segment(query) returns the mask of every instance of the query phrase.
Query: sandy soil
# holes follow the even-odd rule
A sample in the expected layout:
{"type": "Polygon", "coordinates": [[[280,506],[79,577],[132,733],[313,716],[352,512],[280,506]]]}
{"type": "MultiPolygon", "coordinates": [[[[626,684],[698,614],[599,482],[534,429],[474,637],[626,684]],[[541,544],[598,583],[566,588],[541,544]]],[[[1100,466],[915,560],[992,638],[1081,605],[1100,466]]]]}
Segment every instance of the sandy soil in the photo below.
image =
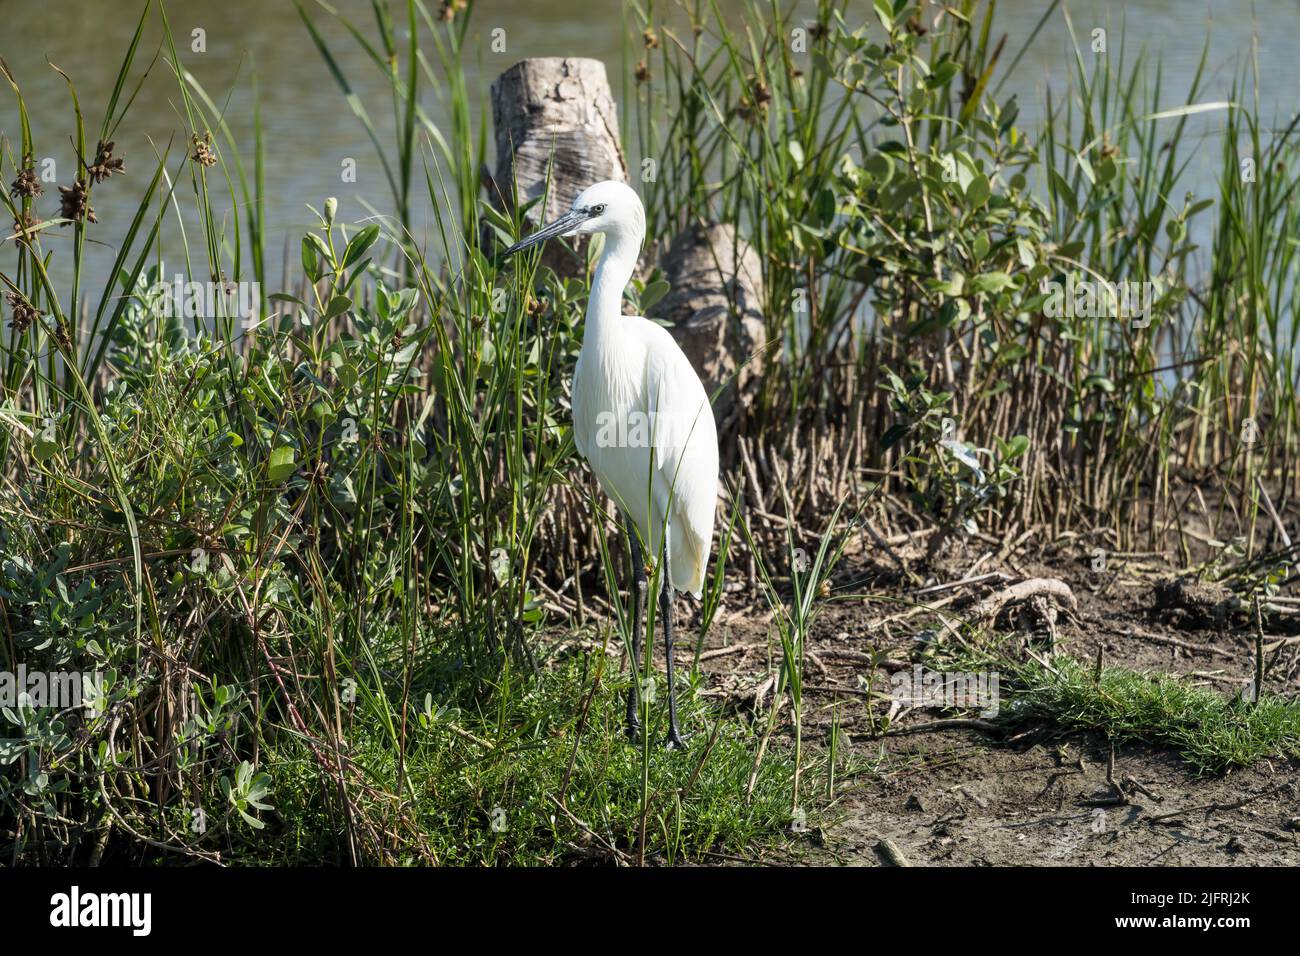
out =
{"type": "Polygon", "coordinates": [[[1118,804],[1107,781],[1108,750],[1104,742],[1080,736],[1019,746],[993,742],[972,731],[890,738],[878,781],[857,781],[830,812],[831,819],[801,847],[790,847],[791,859],[813,863],[863,865],[897,865],[897,854],[913,865],[1114,865],[1137,866],[1221,865],[1300,865],[1300,790],[1295,767],[1263,765],[1217,778],[1198,777],[1177,757],[1141,746],[1122,750],[1116,757],[1116,777],[1137,779],[1144,788],[1118,804]]]}

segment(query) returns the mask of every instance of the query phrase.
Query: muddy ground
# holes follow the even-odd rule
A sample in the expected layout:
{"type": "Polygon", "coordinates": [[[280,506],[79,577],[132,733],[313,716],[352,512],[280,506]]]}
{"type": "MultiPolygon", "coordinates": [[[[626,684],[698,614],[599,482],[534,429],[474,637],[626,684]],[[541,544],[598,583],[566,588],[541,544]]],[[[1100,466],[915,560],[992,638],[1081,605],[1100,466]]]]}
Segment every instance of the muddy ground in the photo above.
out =
{"type": "MultiPolygon", "coordinates": [[[[752,862],[860,865],[1078,865],[1083,866],[1300,865],[1300,765],[1282,759],[1219,775],[1203,773],[1171,751],[1138,743],[1111,745],[1097,734],[1063,732],[1059,727],[1027,725],[1005,734],[982,726],[940,723],[953,713],[896,707],[887,735],[878,732],[887,701],[867,709],[868,654],[878,652],[895,671],[910,663],[945,621],[969,612],[989,596],[1026,579],[1053,578],[1068,585],[1077,605],[1070,610],[1039,597],[1008,606],[990,622],[998,630],[1024,628],[1026,651],[1049,661],[1053,651],[1095,661],[1100,647],[1106,665],[1177,674],[1227,694],[1241,694],[1252,678],[1257,631],[1253,612],[1217,586],[1169,586],[1180,574],[1171,560],[1156,554],[1108,555],[1105,569],[1097,572],[1084,542],[1067,540],[999,560],[996,544],[969,549],[919,579],[903,575],[911,566],[906,542],[889,557],[849,559],[834,577],[836,600],[825,604],[809,642],[805,741],[824,746],[837,720],[848,776],[782,845],[754,851],[752,862]],[[947,611],[948,616],[915,607],[918,602],[947,611]]],[[[750,597],[740,592],[726,601],[703,645],[704,694],[765,714],[780,648],[769,615],[754,617],[750,597]]],[[[1273,653],[1265,685],[1270,692],[1295,696],[1300,690],[1300,619],[1293,625],[1288,606],[1264,617],[1266,643],[1283,642],[1273,653]]],[[[875,681],[889,678],[878,667],[875,681]]]]}

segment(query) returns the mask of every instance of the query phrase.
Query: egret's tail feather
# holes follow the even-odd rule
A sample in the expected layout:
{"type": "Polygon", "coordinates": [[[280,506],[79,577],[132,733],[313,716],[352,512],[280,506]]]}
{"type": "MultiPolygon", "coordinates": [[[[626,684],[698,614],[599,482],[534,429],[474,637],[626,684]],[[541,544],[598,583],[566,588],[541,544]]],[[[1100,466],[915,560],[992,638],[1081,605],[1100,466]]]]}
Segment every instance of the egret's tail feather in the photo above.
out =
{"type": "Polygon", "coordinates": [[[701,598],[703,585],[707,570],[710,541],[706,540],[702,541],[688,528],[674,528],[669,570],[671,583],[676,590],[688,592],[697,599],[701,598]]]}

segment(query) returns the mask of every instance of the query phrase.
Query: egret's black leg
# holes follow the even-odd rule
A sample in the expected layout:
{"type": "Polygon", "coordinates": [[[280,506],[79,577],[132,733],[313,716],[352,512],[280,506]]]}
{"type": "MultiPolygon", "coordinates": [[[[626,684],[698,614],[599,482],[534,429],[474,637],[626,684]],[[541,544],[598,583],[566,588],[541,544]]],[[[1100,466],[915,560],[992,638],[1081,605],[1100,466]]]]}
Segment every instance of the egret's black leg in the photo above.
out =
{"type": "Polygon", "coordinates": [[[625,514],[624,519],[629,537],[631,550],[633,604],[634,610],[632,633],[632,651],[631,668],[633,679],[628,692],[626,729],[629,740],[635,744],[641,741],[641,728],[639,714],[639,691],[640,669],[642,665],[642,647],[644,616],[648,586],[645,564],[637,530],[625,514]]]}
{"type": "MultiPolygon", "coordinates": [[[[668,691],[669,729],[667,744],[668,749],[686,750],[686,746],[679,732],[676,713],[675,694],[674,660],[673,607],[673,588],[670,581],[663,580],[659,595],[660,611],[663,621],[666,656],[668,691]]],[[[667,567],[664,573],[667,578],[667,567]]]]}

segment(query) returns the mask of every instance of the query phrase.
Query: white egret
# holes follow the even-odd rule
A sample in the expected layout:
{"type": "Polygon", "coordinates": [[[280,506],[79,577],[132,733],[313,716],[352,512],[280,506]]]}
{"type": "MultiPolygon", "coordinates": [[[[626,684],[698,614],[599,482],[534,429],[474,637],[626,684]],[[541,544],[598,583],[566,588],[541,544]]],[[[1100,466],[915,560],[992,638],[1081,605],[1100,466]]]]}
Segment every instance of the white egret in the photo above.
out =
{"type": "MultiPolygon", "coordinates": [[[[583,341],[573,376],[572,403],[575,442],[605,491],[622,509],[631,537],[634,607],[631,655],[638,670],[642,653],[641,629],[648,586],[643,544],[656,559],[667,558],[658,579],[667,668],[670,748],[684,748],[676,717],[674,674],[673,595],[676,589],[700,596],[710,553],[717,495],[718,455],[716,428],[709,400],[701,381],[675,340],[663,327],[643,317],[622,315],[622,295],[635,269],[645,234],[645,209],[634,190],[616,180],[591,185],[575,199],[568,213],[505,250],[506,257],[557,236],[603,233],[605,245],[595,271],[586,312],[583,341]]],[[[634,742],[640,738],[639,689],[635,680],[627,698],[627,732],[634,742]]]]}

